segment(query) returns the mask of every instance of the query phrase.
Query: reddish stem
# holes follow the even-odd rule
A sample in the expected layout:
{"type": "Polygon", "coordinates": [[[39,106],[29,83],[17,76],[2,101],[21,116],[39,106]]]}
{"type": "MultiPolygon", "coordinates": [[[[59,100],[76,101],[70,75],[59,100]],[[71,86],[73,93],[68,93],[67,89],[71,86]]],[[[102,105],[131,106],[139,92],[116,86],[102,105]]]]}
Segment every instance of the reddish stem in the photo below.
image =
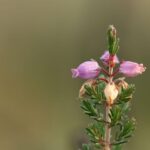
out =
{"type": "Polygon", "coordinates": [[[104,82],[108,83],[108,80],[105,78],[99,78],[99,80],[106,81],[104,82]]]}
{"type": "Polygon", "coordinates": [[[113,77],[117,75],[119,72],[119,68],[117,68],[111,76],[113,77]]]}
{"type": "Polygon", "coordinates": [[[110,76],[110,74],[103,68],[100,70],[107,75],[110,76]]]}

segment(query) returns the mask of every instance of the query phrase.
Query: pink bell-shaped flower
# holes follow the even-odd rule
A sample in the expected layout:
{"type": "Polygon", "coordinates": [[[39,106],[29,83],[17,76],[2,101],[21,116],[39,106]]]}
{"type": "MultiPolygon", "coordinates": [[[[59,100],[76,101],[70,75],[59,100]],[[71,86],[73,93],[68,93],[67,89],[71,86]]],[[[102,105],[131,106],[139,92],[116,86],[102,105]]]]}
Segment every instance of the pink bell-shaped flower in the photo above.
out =
{"type": "Polygon", "coordinates": [[[123,74],[128,77],[134,77],[138,75],[143,73],[146,69],[146,66],[145,68],[143,64],[139,64],[135,62],[127,61],[122,61],[124,62],[120,65],[119,72],[123,74]]]}
{"type": "MultiPolygon", "coordinates": [[[[105,51],[101,57],[100,56],[100,61],[101,59],[103,63],[107,65],[108,65],[108,64],[110,60],[110,55],[109,51],[105,51]]],[[[118,64],[119,62],[119,60],[117,56],[115,54],[112,58],[112,60],[114,64],[118,64]]]]}
{"type": "Polygon", "coordinates": [[[100,72],[100,68],[101,69],[99,65],[96,61],[92,60],[88,61],[86,61],[82,63],[76,68],[71,69],[72,75],[73,78],[77,78],[78,77],[84,79],[90,79],[94,78],[98,76],[100,72]]]}

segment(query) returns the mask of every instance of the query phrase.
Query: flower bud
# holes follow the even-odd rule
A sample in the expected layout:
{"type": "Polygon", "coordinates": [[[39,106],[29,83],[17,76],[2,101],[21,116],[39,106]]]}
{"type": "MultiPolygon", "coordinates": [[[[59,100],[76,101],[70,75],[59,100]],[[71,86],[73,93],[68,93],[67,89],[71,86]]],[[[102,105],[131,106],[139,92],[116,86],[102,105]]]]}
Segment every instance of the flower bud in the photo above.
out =
{"type": "Polygon", "coordinates": [[[139,64],[134,62],[129,61],[125,61],[120,65],[119,72],[121,73],[128,77],[134,77],[138,75],[143,73],[146,69],[146,66],[145,68],[143,64],[139,64]]]}
{"type": "Polygon", "coordinates": [[[115,41],[116,40],[116,36],[117,32],[114,26],[112,25],[110,25],[108,29],[108,35],[110,39],[110,40],[115,41]]]}
{"type": "Polygon", "coordinates": [[[117,52],[118,48],[118,41],[116,37],[116,30],[114,26],[112,25],[110,25],[108,29],[108,34],[107,32],[108,36],[108,49],[111,55],[113,55],[117,52]]]}
{"type": "Polygon", "coordinates": [[[104,91],[104,95],[105,93],[106,100],[109,105],[112,105],[113,104],[115,99],[117,98],[118,94],[118,90],[115,84],[113,83],[108,83],[105,88],[104,91]]]}
{"type": "Polygon", "coordinates": [[[92,60],[90,61],[86,61],[81,64],[76,68],[71,69],[72,73],[72,77],[75,78],[80,77],[78,78],[86,79],[90,79],[95,78],[99,75],[100,71],[100,67],[98,63],[96,61],[92,60]]]}
{"type": "Polygon", "coordinates": [[[100,56],[100,60],[102,60],[102,61],[105,65],[109,65],[109,61],[112,61],[114,64],[118,64],[119,62],[119,60],[117,56],[115,55],[113,56],[111,60],[109,59],[111,58],[110,55],[109,51],[105,51],[101,57],[100,56]]]}

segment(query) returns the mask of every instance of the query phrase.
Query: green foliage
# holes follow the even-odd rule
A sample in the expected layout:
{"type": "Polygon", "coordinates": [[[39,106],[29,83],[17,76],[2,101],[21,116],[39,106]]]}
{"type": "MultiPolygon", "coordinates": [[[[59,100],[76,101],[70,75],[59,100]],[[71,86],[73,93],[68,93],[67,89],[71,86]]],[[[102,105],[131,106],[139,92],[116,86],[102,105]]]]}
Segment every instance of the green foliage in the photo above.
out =
{"type": "Polygon", "coordinates": [[[117,38],[114,43],[112,50],[112,54],[116,54],[118,52],[119,48],[119,40],[120,42],[119,38],[117,38]]]}
{"type": "Polygon", "coordinates": [[[122,111],[121,107],[120,107],[117,105],[115,106],[110,110],[110,114],[109,114],[111,121],[111,125],[110,123],[111,127],[112,127],[118,124],[121,119],[122,115],[122,111]]]}
{"type": "Polygon", "coordinates": [[[87,144],[82,144],[82,150],[91,150],[90,146],[87,144]]]}
{"type": "Polygon", "coordinates": [[[83,112],[91,117],[97,117],[98,116],[98,112],[95,106],[95,104],[94,104],[89,100],[82,100],[81,103],[81,108],[85,111],[83,112]]]}
{"type": "Polygon", "coordinates": [[[98,145],[101,140],[101,143],[104,139],[105,133],[104,125],[102,123],[96,122],[94,123],[89,125],[88,128],[86,128],[87,135],[89,136],[91,142],[92,142],[96,144],[97,143],[98,145]]]}
{"type": "Polygon", "coordinates": [[[107,34],[108,34],[108,49],[110,54],[114,55],[118,52],[119,48],[119,38],[116,37],[116,30],[112,25],[110,26],[109,26],[107,34]]]}
{"type": "MultiPolygon", "coordinates": [[[[102,149],[104,143],[105,135],[105,122],[103,114],[105,110],[101,108],[105,105],[105,98],[104,93],[105,83],[103,82],[97,82],[97,84],[93,87],[87,86],[86,84],[85,89],[86,94],[85,97],[81,99],[81,108],[83,109],[84,113],[88,115],[91,118],[95,120],[95,122],[94,123],[89,125],[87,129],[86,127],[86,132],[89,137],[90,141],[93,143],[95,148],[98,149],[102,149]]],[[[135,121],[129,119],[128,113],[130,109],[130,101],[129,101],[132,97],[133,93],[135,89],[134,85],[130,84],[127,89],[122,89],[116,101],[112,106],[109,113],[110,121],[112,122],[107,122],[111,128],[117,128],[116,132],[114,136],[114,140],[112,140],[112,150],[121,150],[122,146],[121,145],[127,142],[128,142],[129,138],[132,136],[135,129],[135,121]]],[[[82,150],[91,150],[91,148],[88,144],[84,144],[82,150]]]]}
{"type": "Polygon", "coordinates": [[[120,145],[113,145],[112,150],[121,150],[122,148],[122,146],[120,145]]]}
{"type": "Polygon", "coordinates": [[[104,96],[103,91],[105,87],[105,83],[103,82],[99,82],[94,86],[96,87],[91,87],[87,85],[84,86],[86,95],[87,97],[96,101],[100,103],[104,100],[105,97],[104,96]]]}
{"type": "Polygon", "coordinates": [[[121,142],[127,142],[128,141],[128,137],[129,138],[132,136],[135,129],[135,120],[127,120],[125,121],[120,125],[120,129],[118,133],[117,135],[116,133],[116,139],[115,137],[116,141],[121,142]]]}
{"type": "Polygon", "coordinates": [[[98,89],[97,88],[95,89],[94,87],[90,87],[86,85],[84,87],[86,91],[87,92],[85,92],[87,96],[88,96],[92,99],[94,99],[99,101],[103,98],[102,97],[101,93],[97,91],[98,89]]]}
{"type": "MultiPolygon", "coordinates": [[[[82,150],[102,150],[102,146],[101,148],[100,144],[99,144],[95,143],[97,144],[92,145],[94,144],[82,144],[82,150]]],[[[81,150],[80,148],[79,150],[81,150]]]]}
{"type": "MultiPolygon", "coordinates": [[[[100,107],[105,105],[105,98],[104,93],[105,83],[101,82],[100,82],[94,87],[85,86],[86,91],[86,95],[85,98],[82,98],[81,103],[81,107],[84,111],[84,113],[95,120],[97,120],[92,124],[90,124],[87,129],[86,127],[86,132],[89,137],[90,141],[93,143],[95,148],[98,149],[102,149],[104,143],[105,135],[105,122],[103,114],[105,110],[100,107]]],[[[114,140],[112,140],[112,150],[119,150],[123,149],[121,145],[127,142],[128,142],[129,138],[132,136],[135,129],[135,121],[129,119],[128,113],[130,109],[130,101],[129,101],[132,97],[133,93],[135,89],[134,85],[129,85],[128,88],[124,89],[122,87],[121,93],[120,93],[116,102],[111,108],[109,114],[110,119],[110,123],[107,122],[111,128],[117,128],[116,132],[114,136],[114,140]]],[[[89,145],[85,145],[84,144],[82,150],[91,150],[89,145]]]]}
{"type": "Polygon", "coordinates": [[[122,102],[124,103],[121,103],[114,105],[110,111],[109,116],[111,120],[110,126],[112,127],[116,125],[119,125],[124,123],[124,120],[126,120],[130,117],[128,117],[128,113],[130,110],[130,105],[131,107],[130,102],[125,102],[127,103],[122,102]]]}
{"type": "Polygon", "coordinates": [[[135,85],[132,84],[128,86],[129,87],[125,89],[123,88],[122,87],[121,93],[118,98],[118,102],[120,103],[124,102],[128,102],[132,97],[133,94],[135,90],[135,85]]]}
{"type": "Polygon", "coordinates": [[[86,94],[84,98],[81,99],[81,103],[80,106],[83,110],[85,114],[87,114],[89,117],[94,119],[98,121],[103,121],[103,116],[102,111],[100,106],[105,103],[105,97],[103,91],[105,87],[105,83],[103,82],[99,82],[94,86],[96,87],[92,87],[85,85],[85,90],[86,94]]]}

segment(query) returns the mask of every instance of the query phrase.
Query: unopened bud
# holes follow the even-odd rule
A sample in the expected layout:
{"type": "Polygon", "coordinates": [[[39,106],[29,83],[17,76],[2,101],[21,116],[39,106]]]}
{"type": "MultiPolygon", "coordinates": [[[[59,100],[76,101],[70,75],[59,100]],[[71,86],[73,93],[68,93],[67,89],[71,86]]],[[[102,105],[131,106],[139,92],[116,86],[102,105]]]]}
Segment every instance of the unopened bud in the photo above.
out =
{"type": "Polygon", "coordinates": [[[109,105],[112,105],[113,104],[115,99],[117,98],[118,94],[118,90],[115,84],[113,83],[108,83],[105,88],[104,91],[104,95],[105,93],[106,100],[109,105]]]}
{"type": "Polygon", "coordinates": [[[116,39],[116,36],[117,32],[115,27],[112,25],[110,25],[108,29],[108,39],[109,37],[108,41],[110,39],[113,43],[116,39]]]}
{"type": "Polygon", "coordinates": [[[118,46],[119,43],[119,39],[117,39],[117,33],[116,28],[112,25],[110,25],[108,29],[108,33],[107,31],[108,37],[108,48],[109,52],[111,55],[115,55],[117,52],[119,48],[119,44],[118,46]]]}
{"type": "Polygon", "coordinates": [[[116,32],[117,34],[116,28],[112,25],[110,25],[108,29],[108,33],[110,37],[111,35],[111,38],[116,38],[116,32]]]}

